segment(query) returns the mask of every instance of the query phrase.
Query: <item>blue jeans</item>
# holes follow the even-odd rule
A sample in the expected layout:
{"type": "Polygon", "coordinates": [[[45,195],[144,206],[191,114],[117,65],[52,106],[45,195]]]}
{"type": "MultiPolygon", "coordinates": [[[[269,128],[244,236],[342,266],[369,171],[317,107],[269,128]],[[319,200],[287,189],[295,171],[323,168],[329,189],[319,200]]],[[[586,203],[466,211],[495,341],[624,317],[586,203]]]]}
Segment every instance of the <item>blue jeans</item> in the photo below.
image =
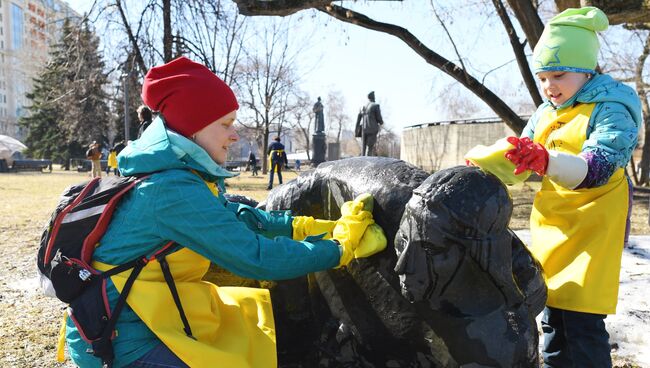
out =
{"type": "Polygon", "coordinates": [[[161,343],[134,362],[129,365],[128,368],[188,368],[188,366],[170,350],[165,345],[161,343]]]}
{"type": "Polygon", "coordinates": [[[542,330],[544,334],[544,345],[542,353],[544,361],[544,368],[559,367],[565,368],[592,367],[597,368],[601,367],[612,368],[612,363],[610,354],[609,335],[606,330],[604,320],[607,315],[594,314],[564,310],[546,306],[542,320],[542,330]]]}

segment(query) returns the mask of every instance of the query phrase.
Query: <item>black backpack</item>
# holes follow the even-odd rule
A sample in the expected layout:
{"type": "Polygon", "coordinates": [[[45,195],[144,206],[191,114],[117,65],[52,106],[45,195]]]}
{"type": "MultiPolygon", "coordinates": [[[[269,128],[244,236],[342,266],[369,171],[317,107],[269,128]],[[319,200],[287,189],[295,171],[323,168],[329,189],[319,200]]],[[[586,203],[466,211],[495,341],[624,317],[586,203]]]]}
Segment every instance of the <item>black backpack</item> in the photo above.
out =
{"type": "Polygon", "coordinates": [[[172,247],[175,243],[170,241],[153,255],[144,255],[105,272],[98,271],[91,266],[92,254],[106,230],[116,207],[124,194],[149,176],[132,177],[117,177],[95,178],[88,182],[72,186],[65,190],[41,238],[37,261],[38,268],[49,289],[53,288],[57,298],[68,304],[68,313],[85,341],[92,345],[93,354],[101,359],[104,367],[111,367],[114,357],[111,339],[115,336],[114,327],[133,283],[144,266],[153,259],[159,260],[164,275],[182,319],[186,334],[191,337],[191,331],[180,302],[165,256],[178,247],[172,247]],[[113,310],[110,310],[106,290],[106,278],[131,269],[132,270],[113,310]]]}

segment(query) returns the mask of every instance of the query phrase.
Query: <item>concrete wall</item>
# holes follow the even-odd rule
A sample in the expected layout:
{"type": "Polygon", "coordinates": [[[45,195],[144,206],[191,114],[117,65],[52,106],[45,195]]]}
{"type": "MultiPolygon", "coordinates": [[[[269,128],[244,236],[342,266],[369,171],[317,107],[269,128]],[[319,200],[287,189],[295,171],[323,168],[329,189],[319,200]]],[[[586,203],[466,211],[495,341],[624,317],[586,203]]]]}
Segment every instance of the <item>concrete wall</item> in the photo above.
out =
{"type": "Polygon", "coordinates": [[[402,131],[400,159],[419,167],[426,171],[431,172],[445,168],[465,164],[464,157],[465,153],[478,144],[489,145],[501,138],[516,134],[501,121],[490,121],[488,122],[456,123],[437,123],[408,127],[402,131]]]}

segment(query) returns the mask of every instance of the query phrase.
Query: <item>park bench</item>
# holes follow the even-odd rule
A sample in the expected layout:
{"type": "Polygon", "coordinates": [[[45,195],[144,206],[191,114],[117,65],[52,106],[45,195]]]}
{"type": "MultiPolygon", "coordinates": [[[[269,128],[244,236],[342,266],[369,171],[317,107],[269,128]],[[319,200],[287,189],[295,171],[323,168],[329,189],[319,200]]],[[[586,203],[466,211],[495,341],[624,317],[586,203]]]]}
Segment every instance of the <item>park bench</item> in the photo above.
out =
{"type": "Polygon", "coordinates": [[[41,171],[48,169],[50,173],[52,170],[52,161],[45,159],[15,159],[11,167],[11,171],[17,172],[20,171],[41,171]]]}

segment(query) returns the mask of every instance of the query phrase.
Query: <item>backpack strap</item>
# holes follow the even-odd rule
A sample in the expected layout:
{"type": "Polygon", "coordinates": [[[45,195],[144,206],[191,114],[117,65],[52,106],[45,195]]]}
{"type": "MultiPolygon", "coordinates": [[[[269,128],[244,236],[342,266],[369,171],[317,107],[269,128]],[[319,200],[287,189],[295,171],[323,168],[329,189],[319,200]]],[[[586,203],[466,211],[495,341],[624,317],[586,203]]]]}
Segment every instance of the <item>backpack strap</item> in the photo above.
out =
{"type": "MultiPolygon", "coordinates": [[[[102,273],[102,278],[108,278],[132,268],[133,269],[128,277],[116,303],[115,307],[100,337],[92,342],[93,354],[101,359],[103,368],[112,368],[114,357],[114,352],[112,344],[112,339],[115,326],[120,315],[132,286],[142,269],[154,258],[158,259],[161,254],[165,255],[170,253],[175,242],[170,241],[160,250],[152,256],[148,257],[144,255],[126,263],[122,264],[102,273]]],[[[185,326],[189,329],[189,325],[180,305],[180,300],[178,300],[177,305],[185,326]]],[[[179,297],[172,279],[173,291],[175,301],[179,297]]],[[[169,273],[169,267],[167,264],[167,269],[169,273]]],[[[165,275],[166,280],[168,275],[165,275]]]]}
{"type": "Polygon", "coordinates": [[[181,302],[173,277],[171,273],[169,265],[165,257],[169,252],[160,252],[156,257],[161,266],[162,271],[166,282],[172,295],[181,319],[184,326],[184,331],[188,337],[196,340],[192,333],[188,320],[186,316],[183,308],[181,302]]]}
{"type": "MultiPolygon", "coordinates": [[[[148,262],[148,259],[145,257],[128,263],[136,262],[128,278],[119,297],[113,312],[100,337],[92,342],[93,351],[93,355],[99,357],[102,361],[102,368],[109,368],[113,366],[114,354],[112,343],[112,338],[114,329],[120,314],[126,302],[127,297],[135,280],[141,271],[148,262]]],[[[112,271],[124,265],[121,265],[109,271],[112,271]]]]}

